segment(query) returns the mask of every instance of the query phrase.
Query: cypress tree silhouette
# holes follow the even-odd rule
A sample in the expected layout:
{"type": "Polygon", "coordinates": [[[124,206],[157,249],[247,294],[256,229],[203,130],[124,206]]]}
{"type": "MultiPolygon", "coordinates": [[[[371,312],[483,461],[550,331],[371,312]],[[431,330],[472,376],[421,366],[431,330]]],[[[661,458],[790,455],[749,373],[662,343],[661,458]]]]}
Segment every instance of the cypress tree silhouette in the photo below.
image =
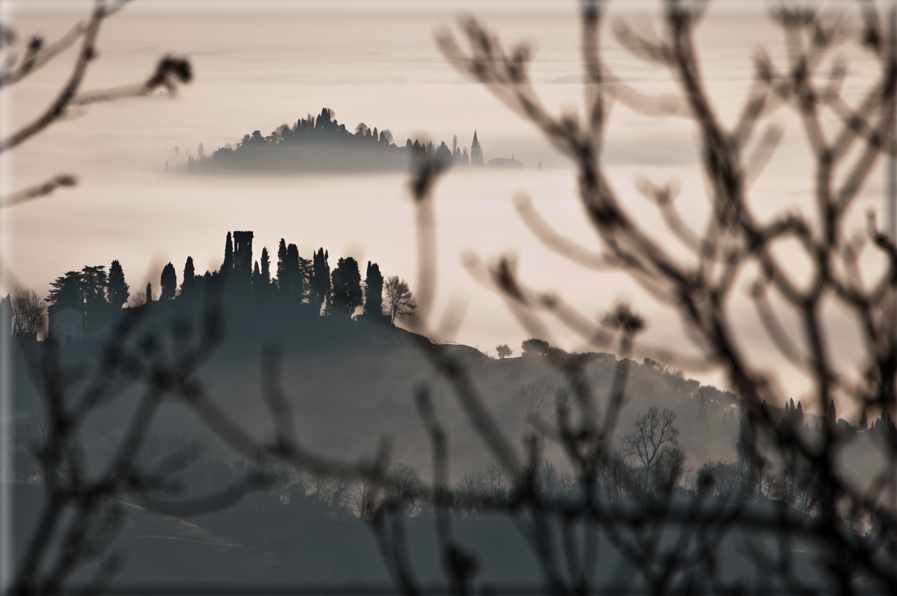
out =
{"type": "Polygon", "coordinates": [[[364,292],[364,314],[378,319],[382,317],[383,313],[383,288],[384,280],[378,265],[369,261],[367,265],[364,292]]]}
{"type": "Polygon", "coordinates": [[[703,389],[698,392],[699,402],[699,421],[702,427],[705,432],[709,433],[711,429],[709,421],[706,410],[706,400],[703,389]]]}
{"type": "Polygon", "coordinates": [[[162,301],[169,301],[175,299],[177,287],[176,273],[172,263],[170,261],[162,270],[160,281],[161,292],[160,299],[162,301]]]}
{"type": "Polygon", "coordinates": [[[150,305],[153,300],[153,298],[151,282],[147,282],[145,290],[145,304],[150,305]]]}
{"type": "Polygon", "coordinates": [[[362,305],[363,301],[360,274],[357,262],[353,257],[339,258],[337,268],[331,273],[332,287],[331,312],[351,316],[357,307],[362,305]]]}
{"type": "Polygon", "coordinates": [[[261,274],[258,261],[255,261],[251,279],[251,284],[252,290],[254,295],[259,295],[263,292],[262,288],[261,279],[261,274]]]}
{"type": "Polygon", "coordinates": [[[320,314],[321,310],[327,302],[331,294],[331,275],[328,260],[329,256],[322,247],[314,255],[310,284],[310,290],[309,302],[315,314],[320,314]]]}
{"type": "Polygon", "coordinates": [[[189,295],[192,291],[196,283],[195,276],[195,270],[193,260],[191,256],[188,256],[184,267],[183,280],[181,286],[181,295],[189,295]]]}
{"type": "Polygon", "coordinates": [[[270,283],[270,259],[269,254],[266,247],[264,247],[261,254],[261,282],[266,288],[270,283]]]}
{"type": "Polygon", "coordinates": [[[287,297],[288,303],[292,306],[297,306],[301,304],[305,296],[307,287],[306,274],[307,262],[299,256],[298,250],[295,244],[289,244],[287,250],[282,272],[284,279],[281,288],[281,292],[287,297]]]}
{"type": "Polygon", "coordinates": [[[287,250],[286,243],[282,237],[279,244],[278,252],[277,275],[277,280],[278,286],[281,292],[285,291],[284,284],[285,286],[284,274],[283,272],[287,255],[287,250]]]}
{"type": "Polygon", "coordinates": [[[866,432],[868,426],[867,415],[865,407],[864,406],[859,422],[859,429],[866,432]]]}
{"type": "Polygon", "coordinates": [[[113,309],[117,311],[127,302],[130,296],[129,291],[129,287],[126,282],[122,266],[118,260],[113,260],[109,269],[107,293],[108,301],[113,309]]]}
{"type": "Polygon", "coordinates": [[[234,261],[234,252],[231,232],[227,232],[224,261],[221,270],[223,274],[225,274],[233,269],[234,261]]]}

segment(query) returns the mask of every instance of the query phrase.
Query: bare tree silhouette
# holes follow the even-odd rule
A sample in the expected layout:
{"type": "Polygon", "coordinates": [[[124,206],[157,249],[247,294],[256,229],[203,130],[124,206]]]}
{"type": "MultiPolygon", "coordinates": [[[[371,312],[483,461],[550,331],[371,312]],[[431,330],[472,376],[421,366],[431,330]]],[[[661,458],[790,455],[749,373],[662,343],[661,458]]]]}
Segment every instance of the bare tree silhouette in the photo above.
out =
{"type": "Polygon", "coordinates": [[[12,307],[14,320],[13,325],[15,334],[24,333],[36,338],[46,330],[47,318],[47,311],[46,302],[42,299],[32,290],[21,290],[12,297],[12,307]]]}
{"type": "MultiPolygon", "coordinates": [[[[777,350],[811,378],[817,409],[824,412],[833,398],[895,418],[897,245],[870,222],[868,241],[888,262],[884,274],[867,284],[858,264],[862,246],[845,231],[847,214],[880,154],[895,154],[893,115],[897,91],[897,12],[886,30],[874,6],[864,3],[858,43],[881,65],[881,75],[856,106],[840,96],[841,68],[827,80],[815,75],[836,43],[849,38],[845,23],[806,9],[780,8],[773,12],[788,41],[789,61],[781,73],[765,55],[758,58],[755,84],[734,127],[720,121],[701,75],[694,34],[707,2],[665,1],[660,36],[643,38],[624,22],[614,24],[616,37],[633,53],[671,70],[682,91],[678,98],[651,99],[617,80],[602,58],[600,37],[605,27],[604,2],[581,2],[586,105],[584,124],[572,115],[553,117],[540,102],[527,75],[528,49],[523,45],[506,55],[494,35],[473,18],[463,23],[470,47],[464,49],[446,32],[438,41],[449,63],[486,86],[575,161],[580,200],[602,246],[600,251],[580,246],[549,227],[526,198],[516,200],[519,214],[546,246],[589,268],[623,270],[681,317],[704,362],[723,370],[745,416],[738,456],[755,469],[764,456],[782,464],[778,497],[763,508],[733,492],[754,491],[754,483],[734,483],[734,490],[712,495],[713,471],[701,475],[691,491],[633,489],[640,483],[613,445],[636,350],[670,363],[672,352],[637,345],[645,320],[622,304],[596,325],[556,296],[531,289],[518,278],[510,257],[489,266],[471,258],[470,271],[499,292],[533,338],[543,336],[545,314],[577,330],[592,346],[613,348],[617,355],[611,387],[598,389],[588,381],[586,356],[549,350],[537,357],[552,364],[567,377],[552,424],[535,415],[521,448],[501,429],[463,359],[426,338],[452,337],[463,309],[453,302],[435,326],[436,263],[434,187],[449,164],[439,157],[422,161],[410,185],[416,208],[418,261],[415,316],[410,320],[422,351],[446,380],[495,463],[481,483],[473,477],[463,499],[449,488],[448,432],[438,417],[430,387],[420,384],[414,397],[433,452],[432,486],[418,484],[409,469],[390,479],[386,443],[370,461],[336,463],[302,447],[280,379],[280,353],[272,347],[262,356],[262,391],[271,414],[274,439],[262,443],[220,408],[200,384],[195,372],[219,342],[220,328],[213,294],[208,300],[203,331],[197,338],[151,334],[146,341],[131,342],[147,309],[130,311],[114,332],[95,376],[77,388],[68,385],[52,343],[28,359],[44,400],[47,423],[40,453],[50,499],[13,585],[14,594],[58,592],[87,555],[104,555],[122,519],[111,496],[136,494],[150,510],[173,513],[219,508],[275,480],[257,469],[216,494],[184,503],[153,496],[164,473],[142,474],[136,461],[161,398],[177,399],[240,454],[305,470],[318,477],[360,480],[359,514],[370,522],[397,590],[411,595],[425,592],[408,553],[403,514],[409,504],[424,501],[431,507],[445,577],[452,593],[469,594],[482,567],[481,558],[454,535],[455,510],[507,514],[534,553],[544,579],[540,592],[587,595],[594,592],[705,593],[897,591],[894,515],[881,506],[888,491],[896,489],[897,431],[886,425],[874,437],[887,466],[866,488],[853,485],[837,474],[836,455],[852,438],[829,419],[814,433],[773,415],[771,406],[787,400],[774,381],[747,358],[727,303],[739,274],[748,269],[760,272],[751,298],[777,350]],[[611,100],[651,113],[691,118],[699,131],[711,216],[699,232],[675,208],[671,186],[641,185],[656,203],[673,235],[692,252],[690,261],[635,219],[609,183],[601,152],[611,100]],[[789,213],[765,222],[752,215],[749,188],[779,138],[774,128],[760,139],[760,154],[748,156],[744,149],[761,122],[788,105],[799,113],[815,161],[817,221],[789,213]],[[97,477],[83,474],[76,428],[96,408],[114,398],[119,378],[138,381],[148,388],[109,466],[97,477]],[[866,357],[857,374],[845,374],[825,347],[832,330],[822,308],[833,299],[856,315],[866,357]],[[785,239],[796,241],[813,263],[810,284],[799,284],[773,248],[785,239]],[[734,536],[756,571],[752,582],[724,574],[719,547],[734,536]],[[596,576],[600,544],[609,544],[638,577],[618,584],[596,576]],[[557,443],[575,474],[575,489],[543,460],[543,445],[557,443]],[[818,567],[812,577],[800,574],[793,562],[797,539],[809,544],[818,567]],[[785,327],[769,295],[773,292],[801,317],[798,331],[785,327]],[[841,125],[832,137],[822,125],[823,112],[841,125]],[[159,345],[178,345],[179,359],[165,359],[159,345]],[[63,536],[61,557],[52,549],[52,535],[63,536]]],[[[109,556],[91,589],[101,590],[116,566],[115,556],[109,556]]]]}
{"type": "MultiPolygon", "coordinates": [[[[202,330],[194,335],[181,327],[169,332],[146,327],[147,308],[123,310],[100,351],[98,366],[73,374],[62,361],[58,344],[52,338],[40,344],[19,339],[18,344],[41,400],[42,412],[32,429],[17,438],[31,455],[16,462],[17,472],[29,477],[34,470],[41,479],[46,498],[34,531],[2,588],[10,594],[56,594],[68,589],[71,575],[93,561],[100,561],[85,591],[101,593],[121,566],[123,558],[109,549],[127,517],[122,498],[131,497],[149,510],[177,515],[215,510],[232,504],[251,491],[278,483],[283,475],[250,468],[234,483],[201,498],[174,499],[166,488],[168,479],[198,456],[198,445],[191,444],[165,457],[153,459],[149,429],[160,404],[168,398],[183,401],[229,445],[245,455],[337,478],[370,478],[380,486],[387,468],[388,443],[384,441],[372,459],[362,462],[335,462],[309,453],[298,442],[288,406],[279,386],[279,354],[274,348],[265,353],[263,391],[276,426],[274,442],[266,445],[258,441],[209,399],[196,374],[221,341],[221,319],[216,292],[206,293],[202,330]],[[122,398],[123,388],[137,384],[144,388],[144,394],[102,470],[88,469],[81,428],[103,406],[122,398]]],[[[129,0],[96,0],[86,23],[80,23],[48,47],[39,34],[32,37],[19,58],[17,33],[0,23],[0,91],[27,78],[80,40],[76,61],[54,100],[37,119],[0,138],[0,152],[12,151],[65,116],[70,108],[163,90],[174,96],[180,84],[192,81],[192,67],[188,59],[164,55],[151,75],[141,83],[103,90],[81,90],[87,71],[98,55],[97,44],[101,24],[124,7],[129,0]]],[[[74,174],[58,174],[43,183],[0,198],[0,208],[9,208],[50,194],[57,188],[77,184],[74,174]]],[[[39,332],[44,312],[17,310],[17,330],[39,332]]],[[[9,314],[4,306],[0,334],[11,335],[9,314]]],[[[19,294],[16,305],[25,306],[35,301],[30,294],[19,294]]],[[[136,307],[153,297],[148,293],[135,297],[136,307]]],[[[3,358],[10,357],[9,345],[3,337],[3,358]]],[[[2,271],[8,280],[17,285],[9,270],[2,271]]]]}
{"type": "Polygon", "coordinates": [[[673,425],[675,418],[675,413],[667,409],[660,411],[655,407],[651,407],[646,414],[639,417],[635,423],[635,430],[624,438],[624,453],[628,456],[637,459],[643,471],[643,485],[646,491],[649,486],[650,474],[658,468],[662,468],[672,459],[677,458],[679,430],[673,425]]]}
{"type": "Polygon", "coordinates": [[[395,319],[404,319],[413,316],[417,307],[415,298],[406,281],[396,276],[392,276],[386,279],[384,286],[385,301],[384,306],[391,323],[395,323],[395,319]]]}
{"type": "MultiPolygon", "coordinates": [[[[81,86],[91,62],[97,58],[97,41],[102,23],[123,8],[130,0],[96,0],[87,23],[79,22],[70,31],[55,42],[46,47],[42,35],[36,34],[31,37],[20,59],[17,54],[17,33],[4,24],[0,49],[6,58],[0,74],[0,91],[28,78],[69,47],[81,41],[76,63],[56,97],[35,120],[0,139],[0,153],[11,150],[38,134],[67,114],[70,107],[150,93],[162,87],[174,96],[179,84],[192,81],[192,70],[189,60],[168,55],[159,60],[154,72],[143,83],[105,90],[82,91],[81,86]]],[[[0,208],[9,207],[50,194],[57,188],[76,184],[76,177],[71,174],[58,174],[42,184],[18,191],[0,199],[0,208]]]]}
{"type": "MultiPolygon", "coordinates": [[[[550,227],[526,196],[516,197],[517,210],[530,229],[549,248],[590,269],[624,271],[661,303],[677,312],[701,362],[676,359],[672,350],[635,345],[645,322],[624,305],[596,324],[555,295],[530,289],[517,276],[510,256],[490,266],[471,256],[467,265],[474,275],[500,293],[531,336],[544,337],[545,314],[574,329],[594,347],[616,346],[618,374],[602,401],[587,381],[580,357],[555,354],[549,357],[569,378],[578,409],[560,412],[555,426],[536,425],[521,454],[502,431],[461,364],[427,345],[421,346],[451,383],[459,402],[513,482],[505,502],[482,496],[479,508],[511,515],[541,565],[546,593],[579,594],[622,589],[594,576],[601,534],[639,574],[640,583],[624,588],[653,594],[762,591],[855,593],[862,586],[885,593],[897,590],[897,550],[893,546],[894,529],[882,504],[897,487],[897,431],[890,426],[874,438],[885,466],[868,486],[856,486],[838,474],[835,458],[855,434],[842,432],[833,418],[809,433],[774,415],[770,405],[784,404],[789,396],[748,356],[728,302],[744,272],[756,271],[751,297],[764,329],[784,360],[796,365],[810,380],[816,412],[825,412],[835,396],[856,411],[870,407],[890,420],[895,414],[897,245],[870,220],[866,239],[856,239],[847,229],[848,215],[881,154],[895,156],[894,111],[897,94],[897,11],[891,10],[887,25],[871,2],[860,2],[861,26],[809,7],[776,6],[770,13],[787,41],[787,64],[778,67],[763,51],[758,55],[752,87],[733,126],[722,123],[703,77],[694,34],[710,3],[681,0],[663,1],[660,32],[642,35],[623,19],[610,24],[618,41],[633,55],[669,71],[681,90],[675,97],[650,97],[616,77],[602,57],[607,3],[587,0],[580,3],[585,104],[583,121],[571,112],[556,118],[542,103],[528,76],[530,48],[522,43],[506,54],[496,36],[473,17],[462,20],[465,48],[447,30],[437,35],[447,61],[536,127],[575,163],[580,201],[601,249],[584,248],[550,227]],[[610,442],[625,398],[628,358],[634,349],[665,362],[721,369],[737,395],[745,421],[738,456],[746,462],[778,461],[790,487],[762,508],[733,493],[711,499],[712,474],[704,474],[687,498],[669,491],[609,500],[598,479],[620,478],[613,486],[626,486],[619,472],[624,465],[610,442]],[[697,128],[710,216],[699,230],[676,208],[674,186],[640,182],[640,190],[657,206],[675,242],[668,244],[636,218],[610,183],[601,150],[614,101],[645,114],[688,118],[697,128]],[[782,132],[774,125],[757,132],[775,111],[790,108],[798,113],[814,163],[814,218],[788,212],[764,221],[753,213],[750,187],[773,153],[782,132]],[[545,440],[559,443],[576,473],[579,492],[573,499],[551,499],[539,491],[540,444],[545,440]],[[853,104],[840,92],[847,73],[844,61],[834,57],[831,75],[819,72],[839,44],[851,39],[878,63],[878,77],[853,104]],[[835,301],[855,316],[865,358],[853,372],[832,357],[826,343],[835,331],[823,308],[835,301]],[[738,536],[754,569],[753,579],[737,579],[721,573],[718,550],[725,536],[738,536]],[[777,247],[786,240],[796,243],[812,265],[808,283],[783,261],[777,247]],[[817,566],[811,577],[796,570],[792,545],[795,539],[810,541],[817,566]],[[871,281],[858,263],[865,247],[872,247],[887,264],[871,281]],[[782,324],[786,311],[798,313],[799,325],[793,329],[782,324]],[[772,537],[778,547],[761,547],[763,536],[772,537]],[[805,502],[796,511],[795,493],[805,502]]],[[[423,386],[417,397],[434,452],[433,498],[445,572],[455,593],[470,593],[479,559],[454,541],[447,473],[447,436],[423,386]]],[[[450,311],[440,329],[428,327],[435,288],[432,189],[444,166],[430,161],[411,184],[417,207],[419,262],[417,331],[434,333],[457,326],[457,312],[450,311]]],[[[374,522],[398,588],[411,595],[420,591],[394,522],[395,507],[386,501],[374,522]]],[[[749,496],[756,482],[743,482],[737,490],[749,496]]]]}

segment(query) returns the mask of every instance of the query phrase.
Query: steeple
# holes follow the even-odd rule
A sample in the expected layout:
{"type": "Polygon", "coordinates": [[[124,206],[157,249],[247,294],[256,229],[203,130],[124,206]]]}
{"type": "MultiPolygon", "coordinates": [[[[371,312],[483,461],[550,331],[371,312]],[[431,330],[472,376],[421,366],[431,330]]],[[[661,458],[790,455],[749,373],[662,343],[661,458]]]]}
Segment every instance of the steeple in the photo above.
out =
{"type": "Polygon", "coordinates": [[[481,146],[479,142],[478,142],[476,130],[475,130],[470,153],[470,166],[481,166],[484,164],[484,160],[481,146]]]}

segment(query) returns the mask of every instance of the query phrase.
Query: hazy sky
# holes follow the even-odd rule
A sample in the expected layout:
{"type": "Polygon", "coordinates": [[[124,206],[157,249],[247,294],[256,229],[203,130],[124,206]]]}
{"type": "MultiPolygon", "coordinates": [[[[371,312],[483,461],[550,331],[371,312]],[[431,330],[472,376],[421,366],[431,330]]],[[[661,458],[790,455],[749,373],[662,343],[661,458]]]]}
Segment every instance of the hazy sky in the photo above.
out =
{"type": "MultiPolygon", "coordinates": [[[[257,129],[267,135],[277,127],[329,106],[349,129],[361,122],[392,131],[397,142],[424,136],[468,147],[475,129],[488,158],[515,156],[526,164],[524,173],[452,171],[437,189],[440,296],[465,295],[469,308],[457,340],[493,354],[497,344],[506,343],[516,351],[527,336],[497,297],[476,283],[460,263],[465,250],[488,261],[509,250],[518,255],[522,276],[536,288],[557,290],[589,316],[599,316],[619,300],[631,300],[649,321],[648,342],[685,349],[678,323],[621,274],[589,273],[542,249],[517,218],[510,199],[519,190],[530,194],[543,214],[560,230],[588,245],[596,244],[575,198],[575,182],[565,158],[549,147],[534,130],[476,84],[469,83],[447,64],[432,41],[437,27],[454,27],[456,17],[472,11],[500,34],[506,48],[524,38],[536,47],[531,75],[547,106],[556,113],[581,109],[575,2],[442,3],[438,2],[175,2],[142,0],[104,23],[99,40],[100,58],[91,67],[84,90],[142,81],[164,53],[188,56],[196,79],[175,98],[139,98],[88,107],[2,158],[4,194],[63,171],[79,175],[80,186],[2,213],[2,255],[18,282],[45,295],[52,280],[70,270],[120,260],[134,294],[150,279],[157,290],[160,269],[171,260],[181,278],[185,258],[192,255],[200,271],[220,267],[227,230],[253,230],[256,257],[264,246],[275,251],[280,238],[296,244],[307,259],[319,245],[329,249],[332,266],[341,255],[378,262],[384,275],[401,275],[414,284],[415,260],[412,214],[405,176],[193,178],[165,172],[164,163],[180,163],[202,143],[207,154],[257,129]]],[[[632,187],[640,173],[659,183],[674,177],[684,187],[680,203],[689,221],[699,222],[706,211],[693,127],[686,121],[642,117],[616,106],[604,153],[614,183],[641,221],[660,230],[660,218],[632,187]]],[[[719,4],[700,28],[701,67],[724,120],[731,122],[750,81],[753,53],[762,45],[783,65],[781,36],[754,2],[719,4]]],[[[809,209],[811,173],[799,124],[786,109],[773,119],[786,128],[784,143],[753,193],[758,214],[809,209]]],[[[0,108],[5,131],[33,119],[53,97],[75,58],[71,50],[25,83],[3,92],[0,108]]],[[[38,31],[51,41],[89,13],[86,3],[2,2],[3,17],[24,37],[38,31]]],[[[647,91],[675,90],[664,72],[628,57],[608,35],[606,56],[618,75],[647,91]]],[[[771,366],[779,366],[742,300],[732,302],[752,351],[771,366]]],[[[864,212],[881,203],[881,172],[874,172],[855,211],[858,229],[864,212]]],[[[852,68],[847,94],[869,82],[869,57],[846,49],[852,68]]],[[[857,346],[846,322],[831,340],[835,354],[851,362],[857,346]]],[[[797,398],[804,389],[791,370],[778,370],[797,398]]],[[[581,347],[558,326],[555,340],[568,349],[581,347]]],[[[655,5],[629,2],[627,10],[655,5]]]]}

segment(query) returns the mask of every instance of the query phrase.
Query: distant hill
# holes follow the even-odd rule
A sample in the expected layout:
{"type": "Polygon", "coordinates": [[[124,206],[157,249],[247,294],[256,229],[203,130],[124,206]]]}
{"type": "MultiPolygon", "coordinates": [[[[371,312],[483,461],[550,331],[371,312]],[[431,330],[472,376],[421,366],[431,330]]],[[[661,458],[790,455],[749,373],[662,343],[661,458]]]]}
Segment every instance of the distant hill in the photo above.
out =
{"type": "Polygon", "coordinates": [[[229,144],[214,151],[209,157],[202,152],[195,157],[188,155],[187,170],[194,173],[364,173],[407,171],[416,162],[430,157],[444,159],[458,165],[470,163],[466,151],[455,145],[451,149],[442,141],[437,147],[431,142],[407,139],[404,144],[395,144],[392,133],[387,129],[381,130],[359,123],[353,132],[337,121],[332,110],[324,108],[316,118],[310,114],[291,125],[283,124],[266,137],[258,130],[244,136],[235,146],[229,144]]]}

